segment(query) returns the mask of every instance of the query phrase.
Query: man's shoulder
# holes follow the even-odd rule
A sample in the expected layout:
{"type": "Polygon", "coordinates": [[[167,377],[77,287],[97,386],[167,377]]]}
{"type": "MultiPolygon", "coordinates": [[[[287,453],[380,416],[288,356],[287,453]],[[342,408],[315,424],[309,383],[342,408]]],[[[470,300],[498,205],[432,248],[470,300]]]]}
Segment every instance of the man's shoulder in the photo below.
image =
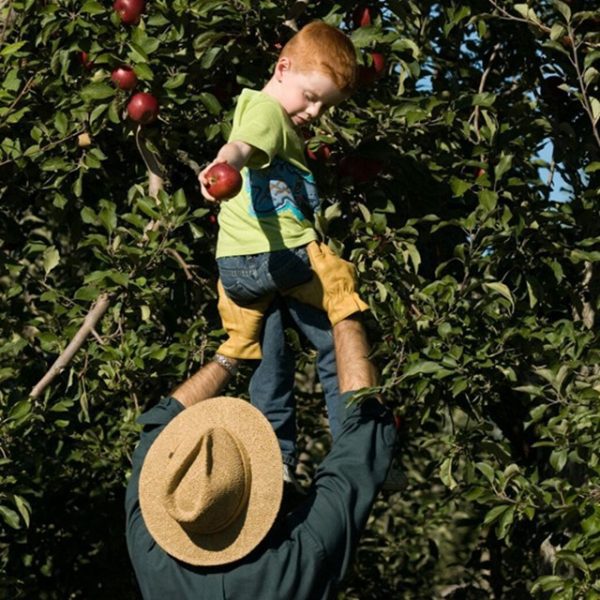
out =
{"type": "Polygon", "coordinates": [[[163,425],[167,423],[184,410],[185,407],[178,401],[170,395],[161,399],[156,405],[145,412],[137,419],[138,423],[145,426],[154,426],[163,425]]]}

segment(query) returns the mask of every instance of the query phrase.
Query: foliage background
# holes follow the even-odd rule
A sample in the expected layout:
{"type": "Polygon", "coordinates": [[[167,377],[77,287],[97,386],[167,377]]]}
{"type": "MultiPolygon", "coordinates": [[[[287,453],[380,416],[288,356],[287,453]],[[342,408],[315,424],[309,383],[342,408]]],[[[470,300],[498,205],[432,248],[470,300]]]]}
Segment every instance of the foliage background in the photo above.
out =
{"type": "MultiPolygon", "coordinates": [[[[384,0],[370,5],[378,11],[372,26],[355,29],[351,17],[357,3],[326,0],[315,2],[152,0],[138,26],[120,25],[108,1],[3,0],[0,7],[0,597],[17,598],[134,598],[138,596],[124,545],[122,503],[130,456],[137,436],[136,416],[211,356],[223,334],[215,307],[214,214],[201,201],[191,166],[209,161],[227,133],[236,96],[243,86],[260,87],[290,31],[284,20],[295,15],[298,25],[320,17],[349,31],[367,67],[374,49],[386,55],[386,72],[323,120],[312,144],[329,143],[332,157],[313,163],[327,211],[321,224],[332,244],[359,266],[362,292],[373,308],[369,328],[389,401],[403,420],[398,454],[411,482],[404,493],[381,496],[339,598],[596,598],[600,592],[599,426],[600,350],[597,331],[599,239],[600,99],[598,83],[600,13],[592,0],[519,3],[384,0]],[[137,148],[135,127],[124,118],[127,95],[111,87],[110,70],[124,61],[135,67],[141,90],[155,92],[161,104],[161,119],[142,133],[165,167],[165,189],[155,198],[149,194],[146,167],[137,148]],[[66,370],[36,399],[28,396],[76,332],[100,295],[109,294],[109,309],[66,370]],[[568,183],[567,202],[558,202],[549,182],[556,171],[568,183]],[[347,156],[361,157],[350,178],[338,165],[347,156]],[[550,164],[538,157],[549,139],[554,149],[550,164]],[[87,69],[78,57],[85,50],[94,65],[87,69]],[[81,133],[89,133],[91,145],[77,143],[81,133]]],[[[303,473],[308,476],[329,445],[310,353],[290,331],[290,342],[297,347],[303,473]]],[[[250,366],[229,391],[244,394],[250,366]]]]}

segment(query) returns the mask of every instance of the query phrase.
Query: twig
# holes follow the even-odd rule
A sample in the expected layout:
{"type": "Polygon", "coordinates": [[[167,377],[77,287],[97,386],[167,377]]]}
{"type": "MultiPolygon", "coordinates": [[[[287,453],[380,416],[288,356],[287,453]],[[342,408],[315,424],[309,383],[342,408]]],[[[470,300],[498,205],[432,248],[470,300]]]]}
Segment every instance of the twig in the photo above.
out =
{"type": "Polygon", "coordinates": [[[153,153],[149,151],[145,143],[145,139],[143,133],[142,125],[139,124],[135,134],[136,144],[144,162],[148,170],[149,184],[149,196],[156,198],[160,190],[163,189],[164,183],[164,171],[162,166],[153,153]]]}
{"type": "Polygon", "coordinates": [[[33,86],[35,80],[35,76],[31,76],[27,81],[18,95],[8,108],[3,121],[4,122],[10,114],[10,112],[18,103],[23,96],[28,93],[33,86]]]}
{"type": "Polygon", "coordinates": [[[0,5],[0,9],[1,11],[8,3],[7,14],[3,24],[2,29],[0,33],[0,45],[2,45],[4,41],[6,33],[8,32],[8,28],[13,25],[16,18],[16,13],[12,10],[13,0],[9,0],[8,2],[5,0],[0,5]]]}
{"type": "Polygon", "coordinates": [[[572,52],[572,57],[569,57],[570,61],[574,68],[576,73],[579,86],[581,93],[581,103],[590,120],[594,137],[599,147],[600,147],[600,135],[597,128],[597,119],[594,119],[593,111],[587,91],[588,87],[584,82],[583,75],[577,52],[578,47],[575,43],[574,34],[574,30],[569,22],[567,26],[568,35],[571,40],[572,52]]]}
{"type": "Polygon", "coordinates": [[[92,327],[91,332],[93,336],[100,345],[104,345],[104,343],[105,343],[103,339],[98,333],[94,327],[93,329],[92,327]]]}
{"type": "Polygon", "coordinates": [[[535,26],[546,33],[550,33],[552,29],[548,27],[540,22],[535,21],[527,18],[517,17],[510,13],[505,9],[497,4],[496,0],[489,0],[494,7],[501,12],[500,18],[504,20],[508,20],[526,23],[526,24],[535,26]]]}
{"type": "MultiPolygon", "coordinates": [[[[492,68],[492,65],[498,54],[501,45],[500,41],[494,46],[486,68],[481,77],[478,89],[478,94],[483,93],[487,80],[492,68]]],[[[480,105],[475,107],[475,108],[469,119],[469,123],[473,121],[475,130],[477,143],[479,143],[481,139],[479,128],[480,105]]]]}
{"type": "Polygon", "coordinates": [[[192,280],[194,277],[190,269],[190,268],[178,252],[172,248],[169,248],[165,251],[169,254],[177,261],[184,271],[185,275],[188,280],[192,280]]]}
{"type": "Polygon", "coordinates": [[[47,372],[33,388],[30,394],[31,398],[35,399],[39,397],[47,386],[62,372],[85,341],[87,337],[104,314],[110,305],[110,298],[108,294],[102,294],[86,316],[82,325],[71,341],[47,372]]]}
{"type": "MultiPolygon", "coordinates": [[[[68,135],[60,140],[55,141],[48,144],[42,148],[36,153],[31,155],[30,158],[37,157],[44,152],[70,139],[79,135],[86,130],[80,130],[76,132],[68,135]]],[[[15,162],[16,159],[8,159],[0,163],[0,167],[10,163],[15,162]]],[[[22,155],[18,157],[22,159],[22,155]]]]}

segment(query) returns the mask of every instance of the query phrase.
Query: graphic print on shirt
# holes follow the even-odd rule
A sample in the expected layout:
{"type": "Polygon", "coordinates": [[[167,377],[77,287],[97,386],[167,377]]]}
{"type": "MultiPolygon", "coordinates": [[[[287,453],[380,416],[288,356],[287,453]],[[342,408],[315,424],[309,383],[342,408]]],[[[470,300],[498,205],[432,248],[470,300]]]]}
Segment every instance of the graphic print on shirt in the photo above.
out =
{"type": "Polygon", "coordinates": [[[246,181],[246,190],[251,199],[248,213],[257,218],[262,218],[276,214],[291,212],[299,222],[311,217],[319,206],[319,199],[314,178],[311,173],[303,171],[284,160],[275,158],[267,169],[256,170],[248,168],[248,177],[246,181]]]}

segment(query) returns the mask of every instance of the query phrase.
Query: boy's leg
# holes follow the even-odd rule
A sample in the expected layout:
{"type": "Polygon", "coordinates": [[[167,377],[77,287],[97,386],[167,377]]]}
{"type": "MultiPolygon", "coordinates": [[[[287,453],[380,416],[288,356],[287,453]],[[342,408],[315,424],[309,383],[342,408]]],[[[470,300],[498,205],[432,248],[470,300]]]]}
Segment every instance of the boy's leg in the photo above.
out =
{"type": "Polygon", "coordinates": [[[265,315],[261,343],[263,358],[251,378],[249,388],[251,402],[262,412],[272,425],[279,442],[284,463],[296,467],[296,419],[294,393],[294,375],[295,363],[293,351],[285,342],[282,301],[278,298],[271,304],[265,315]]]}
{"type": "Polygon", "coordinates": [[[332,329],[326,313],[307,304],[298,301],[293,298],[286,298],[289,312],[298,327],[317,351],[317,360],[316,364],[320,382],[324,393],[331,433],[334,440],[336,439],[341,430],[341,424],[339,420],[339,404],[340,400],[335,353],[332,329]]]}

